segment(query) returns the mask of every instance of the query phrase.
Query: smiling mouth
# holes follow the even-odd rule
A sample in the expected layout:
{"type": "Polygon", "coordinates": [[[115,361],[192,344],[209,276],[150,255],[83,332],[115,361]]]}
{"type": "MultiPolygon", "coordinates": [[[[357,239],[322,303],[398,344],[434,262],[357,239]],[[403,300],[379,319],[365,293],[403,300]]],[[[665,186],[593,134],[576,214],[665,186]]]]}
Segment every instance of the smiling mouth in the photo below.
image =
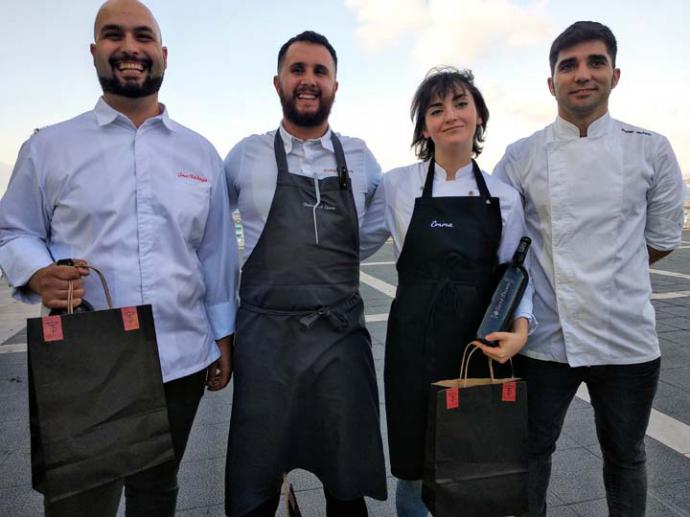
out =
{"type": "Polygon", "coordinates": [[[117,71],[127,71],[134,70],[132,71],[144,72],[145,68],[144,64],[139,62],[121,62],[116,65],[117,71]]]}
{"type": "Polygon", "coordinates": [[[308,92],[304,91],[302,92],[298,92],[295,94],[295,98],[299,100],[312,101],[313,101],[317,100],[320,96],[321,95],[317,92],[308,92]]]}
{"type": "Polygon", "coordinates": [[[571,94],[576,95],[584,94],[588,94],[596,91],[596,89],[594,88],[582,88],[584,89],[579,89],[572,92],[571,93],[571,94]]]}
{"type": "Polygon", "coordinates": [[[108,61],[113,70],[120,72],[135,72],[142,73],[151,67],[151,61],[143,59],[138,59],[132,56],[120,56],[118,57],[113,57],[108,61]]]}

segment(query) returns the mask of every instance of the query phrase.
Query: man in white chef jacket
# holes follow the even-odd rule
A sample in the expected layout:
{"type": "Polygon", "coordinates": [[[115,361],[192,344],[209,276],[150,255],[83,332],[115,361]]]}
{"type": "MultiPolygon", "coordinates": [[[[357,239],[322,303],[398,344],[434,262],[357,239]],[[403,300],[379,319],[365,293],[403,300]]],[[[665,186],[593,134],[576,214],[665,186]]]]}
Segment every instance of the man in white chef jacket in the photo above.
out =
{"type": "Polygon", "coordinates": [[[528,232],[533,241],[534,315],[539,322],[519,360],[520,374],[527,379],[529,388],[529,516],[546,516],[546,494],[551,468],[551,460],[567,409],[582,381],[589,389],[604,464],[603,473],[610,515],[631,517],[645,515],[646,479],[644,437],[659,376],[660,359],[648,266],[671,252],[680,243],[683,218],[684,188],[681,171],[667,138],[609,117],[607,99],[621,76],[616,64],[617,41],[609,28],[597,22],[580,21],[567,28],[551,45],[548,86],[558,105],[558,116],[550,126],[510,145],[493,173],[516,188],[522,195],[528,232]]]}

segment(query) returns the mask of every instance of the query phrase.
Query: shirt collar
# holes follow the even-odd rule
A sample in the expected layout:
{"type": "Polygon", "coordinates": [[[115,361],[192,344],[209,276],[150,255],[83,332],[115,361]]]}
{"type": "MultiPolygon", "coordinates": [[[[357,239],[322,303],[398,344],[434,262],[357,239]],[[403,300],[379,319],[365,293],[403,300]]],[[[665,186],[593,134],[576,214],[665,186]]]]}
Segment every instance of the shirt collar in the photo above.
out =
{"type": "MultiPolygon", "coordinates": [[[[113,108],[105,102],[104,98],[100,97],[94,109],[94,111],[98,125],[103,126],[110,124],[120,117],[125,120],[131,125],[131,122],[127,117],[113,108]]],[[[148,120],[160,120],[167,129],[171,131],[175,131],[174,123],[170,118],[166,107],[163,103],[159,105],[163,108],[161,114],[148,120]]]]}
{"type": "MultiPolygon", "coordinates": [[[[567,139],[580,138],[580,133],[579,128],[575,125],[558,116],[557,117],[554,124],[555,135],[557,139],[567,139]]],[[[608,132],[611,118],[607,111],[605,114],[591,123],[587,129],[587,138],[592,138],[602,136],[608,132]]]]}
{"type": "MultiPolygon", "coordinates": [[[[463,176],[472,171],[473,167],[472,160],[470,163],[460,168],[456,172],[455,179],[459,180],[461,176],[463,176]]],[[[435,171],[443,173],[444,176],[443,179],[447,179],[448,175],[447,171],[437,163],[435,161],[435,171]]],[[[440,174],[435,176],[435,178],[441,178],[440,174]]],[[[428,171],[428,165],[427,168],[428,171]]]]}
{"type": "MultiPolygon", "coordinates": [[[[302,143],[306,141],[292,135],[286,130],[281,122],[279,126],[279,130],[284,146],[286,155],[291,152],[294,142],[302,143]]],[[[307,142],[319,142],[324,149],[334,152],[333,145],[331,139],[331,129],[329,127],[324,135],[320,138],[307,140],[307,142]]]]}

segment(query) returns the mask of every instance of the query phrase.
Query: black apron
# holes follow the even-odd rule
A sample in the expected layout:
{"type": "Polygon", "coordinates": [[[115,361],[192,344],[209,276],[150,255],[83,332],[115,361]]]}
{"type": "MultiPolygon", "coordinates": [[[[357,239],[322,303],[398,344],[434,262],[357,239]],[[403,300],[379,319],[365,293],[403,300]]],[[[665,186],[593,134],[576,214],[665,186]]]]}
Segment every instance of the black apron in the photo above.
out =
{"type": "MultiPolygon", "coordinates": [[[[463,349],[473,339],[496,283],[496,269],[502,230],[502,222],[499,198],[491,197],[478,165],[473,161],[473,172],[480,196],[466,197],[432,197],[435,162],[431,159],[422,196],[416,199],[408,231],[396,266],[399,280],[395,298],[391,307],[388,323],[384,375],[391,471],[398,478],[413,480],[422,479],[426,423],[430,384],[439,380],[458,378],[463,349]]],[[[488,377],[488,361],[477,358],[471,363],[470,377],[488,377]]]]}
{"type": "Polygon", "coordinates": [[[316,474],[329,494],[345,501],[365,495],[379,499],[386,498],[386,476],[379,422],[379,402],[370,337],[364,323],[363,303],[359,293],[359,235],[357,214],[341,142],[331,132],[339,176],[317,179],[289,173],[283,142],[277,130],[274,143],[278,172],[276,189],[267,221],[255,248],[241,270],[240,303],[233,356],[234,391],[227,460],[226,512],[234,517],[241,516],[280,492],[283,473],[300,467],[316,474]]]}

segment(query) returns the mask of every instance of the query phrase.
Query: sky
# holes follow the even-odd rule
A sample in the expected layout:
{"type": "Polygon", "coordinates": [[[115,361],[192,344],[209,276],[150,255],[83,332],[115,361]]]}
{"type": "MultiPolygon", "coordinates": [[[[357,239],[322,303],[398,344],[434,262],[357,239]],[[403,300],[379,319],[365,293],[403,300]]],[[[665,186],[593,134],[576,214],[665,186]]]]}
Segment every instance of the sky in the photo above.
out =
{"type": "MultiPolygon", "coordinates": [[[[686,99],[690,81],[690,2],[684,0],[453,0],[177,0],[151,0],[146,3],[158,19],[169,54],[168,68],[159,97],[174,119],[208,137],[222,157],[243,137],[277,128],[281,118],[280,104],[272,84],[278,50],[284,41],[307,28],[326,34],[338,53],[338,92],[329,123],[336,132],[365,139],[384,171],[416,161],[410,147],[413,127],[409,117],[409,105],[414,91],[430,67],[441,64],[473,69],[476,84],[485,96],[491,114],[485,150],[478,160],[481,167],[490,172],[510,142],[529,135],[554,120],[557,107],[547,88],[549,46],[556,35],[576,20],[597,20],[609,26],[618,38],[621,81],[610,97],[610,112],[615,118],[668,136],[685,174],[690,176],[690,102],[686,99]]],[[[93,22],[100,0],[0,0],[0,62],[4,71],[0,84],[0,191],[4,191],[21,144],[35,128],[53,124],[92,109],[101,93],[88,48],[93,39],[93,22]]]]}

